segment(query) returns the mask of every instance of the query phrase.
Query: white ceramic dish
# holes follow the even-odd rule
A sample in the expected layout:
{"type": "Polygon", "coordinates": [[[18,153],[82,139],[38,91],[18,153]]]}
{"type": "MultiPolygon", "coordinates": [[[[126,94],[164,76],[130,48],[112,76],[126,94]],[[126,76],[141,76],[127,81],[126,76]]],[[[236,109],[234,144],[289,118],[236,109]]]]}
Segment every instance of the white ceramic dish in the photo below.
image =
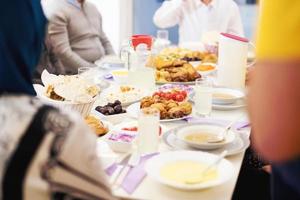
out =
{"type": "Polygon", "coordinates": [[[127,92],[122,93],[119,88],[123,86],[112,86],[108,88],[101,93],[100,97],[102,104],[106,105],[105,104],[114,102],[117,100],[121,101],[123,107],[125,107],[137,102],[138,102],[144,97],[150,94],[150,92],[140,88],[132,86],[127,86],[134,88],[134,90],[127,92]]]}
{"type": "MultiPolygon", "coordinates": [[[[140,109],[140,103],[135,103],[129,106],[128,107],[126,110],[129,116],[133,117],[134,118],[138,118],[139,113],[140,109]]],[[[159,121],[161,122],[172,122],[182,120],[190,116],[185,116],[185,117],[173,119],[165,119],[159,121]]]]}
{"type": "Polygon", "coordinates": [[[203,65],[208,65],[216,67],[215,68],[211,70],[204,71],[198,70],[196,69],[198,73],[202,75],[203,76],[207,76],[217,71],[217,65],[214,63],[201,63],[203,64],[199,63],[198,65],[194,66],[195,68],[199,66],[200,64],[203,65]]]}
{"type": "Polygon", "coordinates": [[[226,135],[225,140],[224,142],[216,143],[207,143],[209,142],[200,143],[187,140],[186,137],[192,134],[199,133],[199,134],[204,133],[214,136],[218,136],[224,129],[224,127],[215,125],[208,125],[202,124],[203,125],[198,125],[194,124],[196,125],[185,126],[181,128],[177,129],[176,136],[185,143],[190,146],[197,149],[208,150],[210,150],[222,148],[227,145],[231,143],[235,140],[235,134],[233,131],[229,130],[226,135]]]}
{"type": "MultiPolygon", "coordinates": [[[[123,122],[114,126],[113,129],[110,130],[114,131],[123,131],[123,128],[125,128],[138,127],[138,121],[134,120],[136,121],[133,121],[123,122]]],[[[166,127],[162,125],[160,125],[161,130],[161,134],[160,136],[162,135],[168,130],[167,127],[166,127]]]]}
{"type": "Polygon", "coordinates": [[[94,109],[91,113],[94,115],[98,116],[101,119],[105,121],[107,121],[113,124],[117,124],[121,123],[124,119],[128,117],[128,114],[127,113],[123,113],[114,115],[103,115],[103,114],[99,112],[94,109]]]}
{"type": "Polygon", "coordinates": [[[241,100],[237,100],[235,103],[231,104],[221,105],[213,104],[212,107],[214,110],[227,111],[232,110],[241,109],[246,107],[246,104],[244,100],[242,98],[241,100]]]}
{"type": "MultiPolygon", "coordinates": [[[[213,150],[209,150],[210,153],[219,154],[223,152],[225,150],[229,151],[228,152],[226,156],[231,156],[244,152],[250,145],[250,141],[247,137],[242,135],[243,133],[239,134],[236,134],[235,140],[231,143],[227,145],[222,148],[213,150]]],[[[174,130],[170,130],[163,134],[163,138],[162,136],[163,141],[170,149],[175,150],[188,150],[195,151],[199,150],[192,147],[188,145],[184,142],[181,140],[179,140],[175,134],[174,130]]]]}
{"type": "Polygon", "coordinates": [[[227,88],[214,88],[213,91],[213,104],[220,105],[225,105],[232,104],[236,103],[236,101],[241,99],[245,97],[245,94],[242,92],[241,91],[227,88]],[[214,95],[216,94],[222,95],[226,95],[230,98],[215,97],[214,95]]]}
{"type": "Polygon", "coordinates": [[[49,104],[56,107],[61,108],[65,110],[70,110],[79,112],[83,117],[87,117],[91,112],[92,109],[95,102],[98,97],[94,97],[92,100],[92,101],[84,103],[76,103],[64,101],[59,101],[53,100],[45,96],[45,88],[41,85],[37,84],[33,84],[34,88],[37,94],[37,97],[42,101],[47,104],[49,104]]]}
{"type": "Polygon", "coordinates": [[[129,152],[132,148],[137,135],[137,132],[121,131],[111,131],[103,137],[104,140],[109,146],[112,150],[118,153],[124,153],[129,152]],[[133,137],[132,141],[128,142],[120,140],[111,140],[110,137],[112,137],[113,134],[125,134],[130,135],[133,137]]]}
{"type": "Polygon", "coordinates": [[[161,176],[161,169],[167,164],[172,162],[181,161],[186,161],[199,162],[197,163],[208,165],[214,162],[217,158],[217,156],[209,153],[193,151],[174,151],[170,152],[162,153],[148,160],[145,167],[146,171],[150,178],[164,185],[170,186],[170,187],[182,190],[199,190],[214,187],[223,184],[232,178],[234,170],[233,165],[227,160],[223,159],[217,167],[218,177],[217,179],[211,181],[207,181],[196,184],[190,184],[180,183],[166,179],[161,176]]]}

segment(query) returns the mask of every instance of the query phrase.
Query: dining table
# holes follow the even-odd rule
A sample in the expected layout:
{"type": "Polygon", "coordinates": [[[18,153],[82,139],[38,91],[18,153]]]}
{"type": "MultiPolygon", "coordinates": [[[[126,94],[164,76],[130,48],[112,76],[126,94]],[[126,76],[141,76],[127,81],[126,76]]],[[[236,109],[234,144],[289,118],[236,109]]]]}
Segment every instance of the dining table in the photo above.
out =
{"type": "MultiPolygon", "coordinates": [[[[201,200],[199,199],[208,200],[229,200],[231,199],[237,182],[244,156],[246,148],[239,153],[225,158],[234,166],[234,173],[230,180],[223,184],[211,188],[193,191],[188,191],[176,189],[159,183],[147,176],[143,180],[132,193],[128,193],[122,187],[114,188],[112,186],[112,191],[114,195],[122,199],[132,199],[155,200],[201,200]]],[[[242,108],[229,110],[213,110],[209,117],[212,120],[223,120],[229,123],[237,119],[241,122],[248,122],[248,114],[246,108],[242,108]]],[[[108,167],[122,155],[122,154],[114,152],[110,149],[108,144],[101,138],[98,141],[98,155],[103,164],[104,168],[108,167]]],[[[168,130],[190,123],[185,120],[179,120],[177,121],[160,123],[168,130]]],[[[158,152],[161,153],[175,150],[171,148],[161,139],[159,145],[158,152]]],[[[249,140],[251,129],[248,127],[239,131],[240,136],[249,140]]],[[[137,120],[128,115],[123,118],[122,122],[128,122],[137,120]]],[[[193,111],[192,117],[201,118],[193,111]]],[[[107,68],[106,71],[102,71],[101,76],[110,71],[107,68]]],[[[115,84],[112,81],[111,84],[115,84]]]]}

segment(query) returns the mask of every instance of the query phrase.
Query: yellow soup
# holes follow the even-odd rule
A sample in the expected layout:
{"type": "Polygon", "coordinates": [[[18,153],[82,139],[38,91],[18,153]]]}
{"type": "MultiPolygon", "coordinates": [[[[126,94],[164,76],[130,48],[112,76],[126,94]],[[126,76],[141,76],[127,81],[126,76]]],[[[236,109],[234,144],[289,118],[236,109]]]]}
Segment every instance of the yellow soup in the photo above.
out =
{"type": "Polygon", "coordinates": [[[218,177],[218,173],[217,169],[213,169],[204,174],[202,174],[203,170],[208,166],[195,161],[175,161],[177,162],[172,162],[167,164],[163,166],[160,172],[161,177],[169,181],[171,181],[182,184],[197,184],[208,181],[216,180],[218,177]]]}
{"type": "Polygon", "coordinates": [[[230,94],[220,93],[215,93],[214,95],[213,93],[213,98],[218,99],[225,99],[226,100],[235,98],[236,97],[230,94]]]}
{"type": "Polygon", "coordinates": [[[194,134],[190,134],[186,136],[185,137],[184,139],[189,142],[198,143],[205,143],[209,141],[216,140],[217,140],[217,136],[210,133],[192,133],[194,134]]]}

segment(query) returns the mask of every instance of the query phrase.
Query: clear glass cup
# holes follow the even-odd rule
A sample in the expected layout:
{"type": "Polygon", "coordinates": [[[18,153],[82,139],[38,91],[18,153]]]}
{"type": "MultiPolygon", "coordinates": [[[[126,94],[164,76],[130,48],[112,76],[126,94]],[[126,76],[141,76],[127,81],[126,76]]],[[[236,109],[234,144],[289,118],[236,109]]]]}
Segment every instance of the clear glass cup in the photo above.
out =
{"type": "Polygon", "coordinates": [[[152,153],[157,152],[159,144],[159,136],[160,116],[160,112],[158,109],[152,108],[145,108],[140,110],[138,121],[138,131],[139,133],[137,141],[137,146],[138,152],[140,155],[152,153]]]}
{"type": "Polygon", "coordinates": [[[203,77],[198,79],[197,78],[195,85],[195,100],[194,98],[195,103],[196,113],[199,115],[206,117],[210,115],[212,110],[212,89],[213,91],[212,84],[213,86],[212,80],[208,77],[203,77]]]}

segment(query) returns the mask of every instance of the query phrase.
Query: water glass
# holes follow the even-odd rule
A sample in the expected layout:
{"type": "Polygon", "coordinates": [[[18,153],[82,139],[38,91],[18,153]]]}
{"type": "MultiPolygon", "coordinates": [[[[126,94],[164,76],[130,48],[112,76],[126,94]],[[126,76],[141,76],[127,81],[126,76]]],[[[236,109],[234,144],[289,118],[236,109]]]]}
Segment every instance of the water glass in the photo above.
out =
{"type": "Polygon", "coordinates": [[[140,110],[138,121],[138,135],[137,144],[138,152],[140,155],[152,153],[157,152],[159,143],[159,135],[160,117],[160,113],[158,109],[152,108],[145,108],[140,110]]]}
{"type": "Polygon", "coordinates": [[[206,117],[210,115],[212,110],[212,80],[208,77],[203,77],[196,80],[195,89],[195,101],[196,113],[202,116],[204,116],[206,117]]]}

